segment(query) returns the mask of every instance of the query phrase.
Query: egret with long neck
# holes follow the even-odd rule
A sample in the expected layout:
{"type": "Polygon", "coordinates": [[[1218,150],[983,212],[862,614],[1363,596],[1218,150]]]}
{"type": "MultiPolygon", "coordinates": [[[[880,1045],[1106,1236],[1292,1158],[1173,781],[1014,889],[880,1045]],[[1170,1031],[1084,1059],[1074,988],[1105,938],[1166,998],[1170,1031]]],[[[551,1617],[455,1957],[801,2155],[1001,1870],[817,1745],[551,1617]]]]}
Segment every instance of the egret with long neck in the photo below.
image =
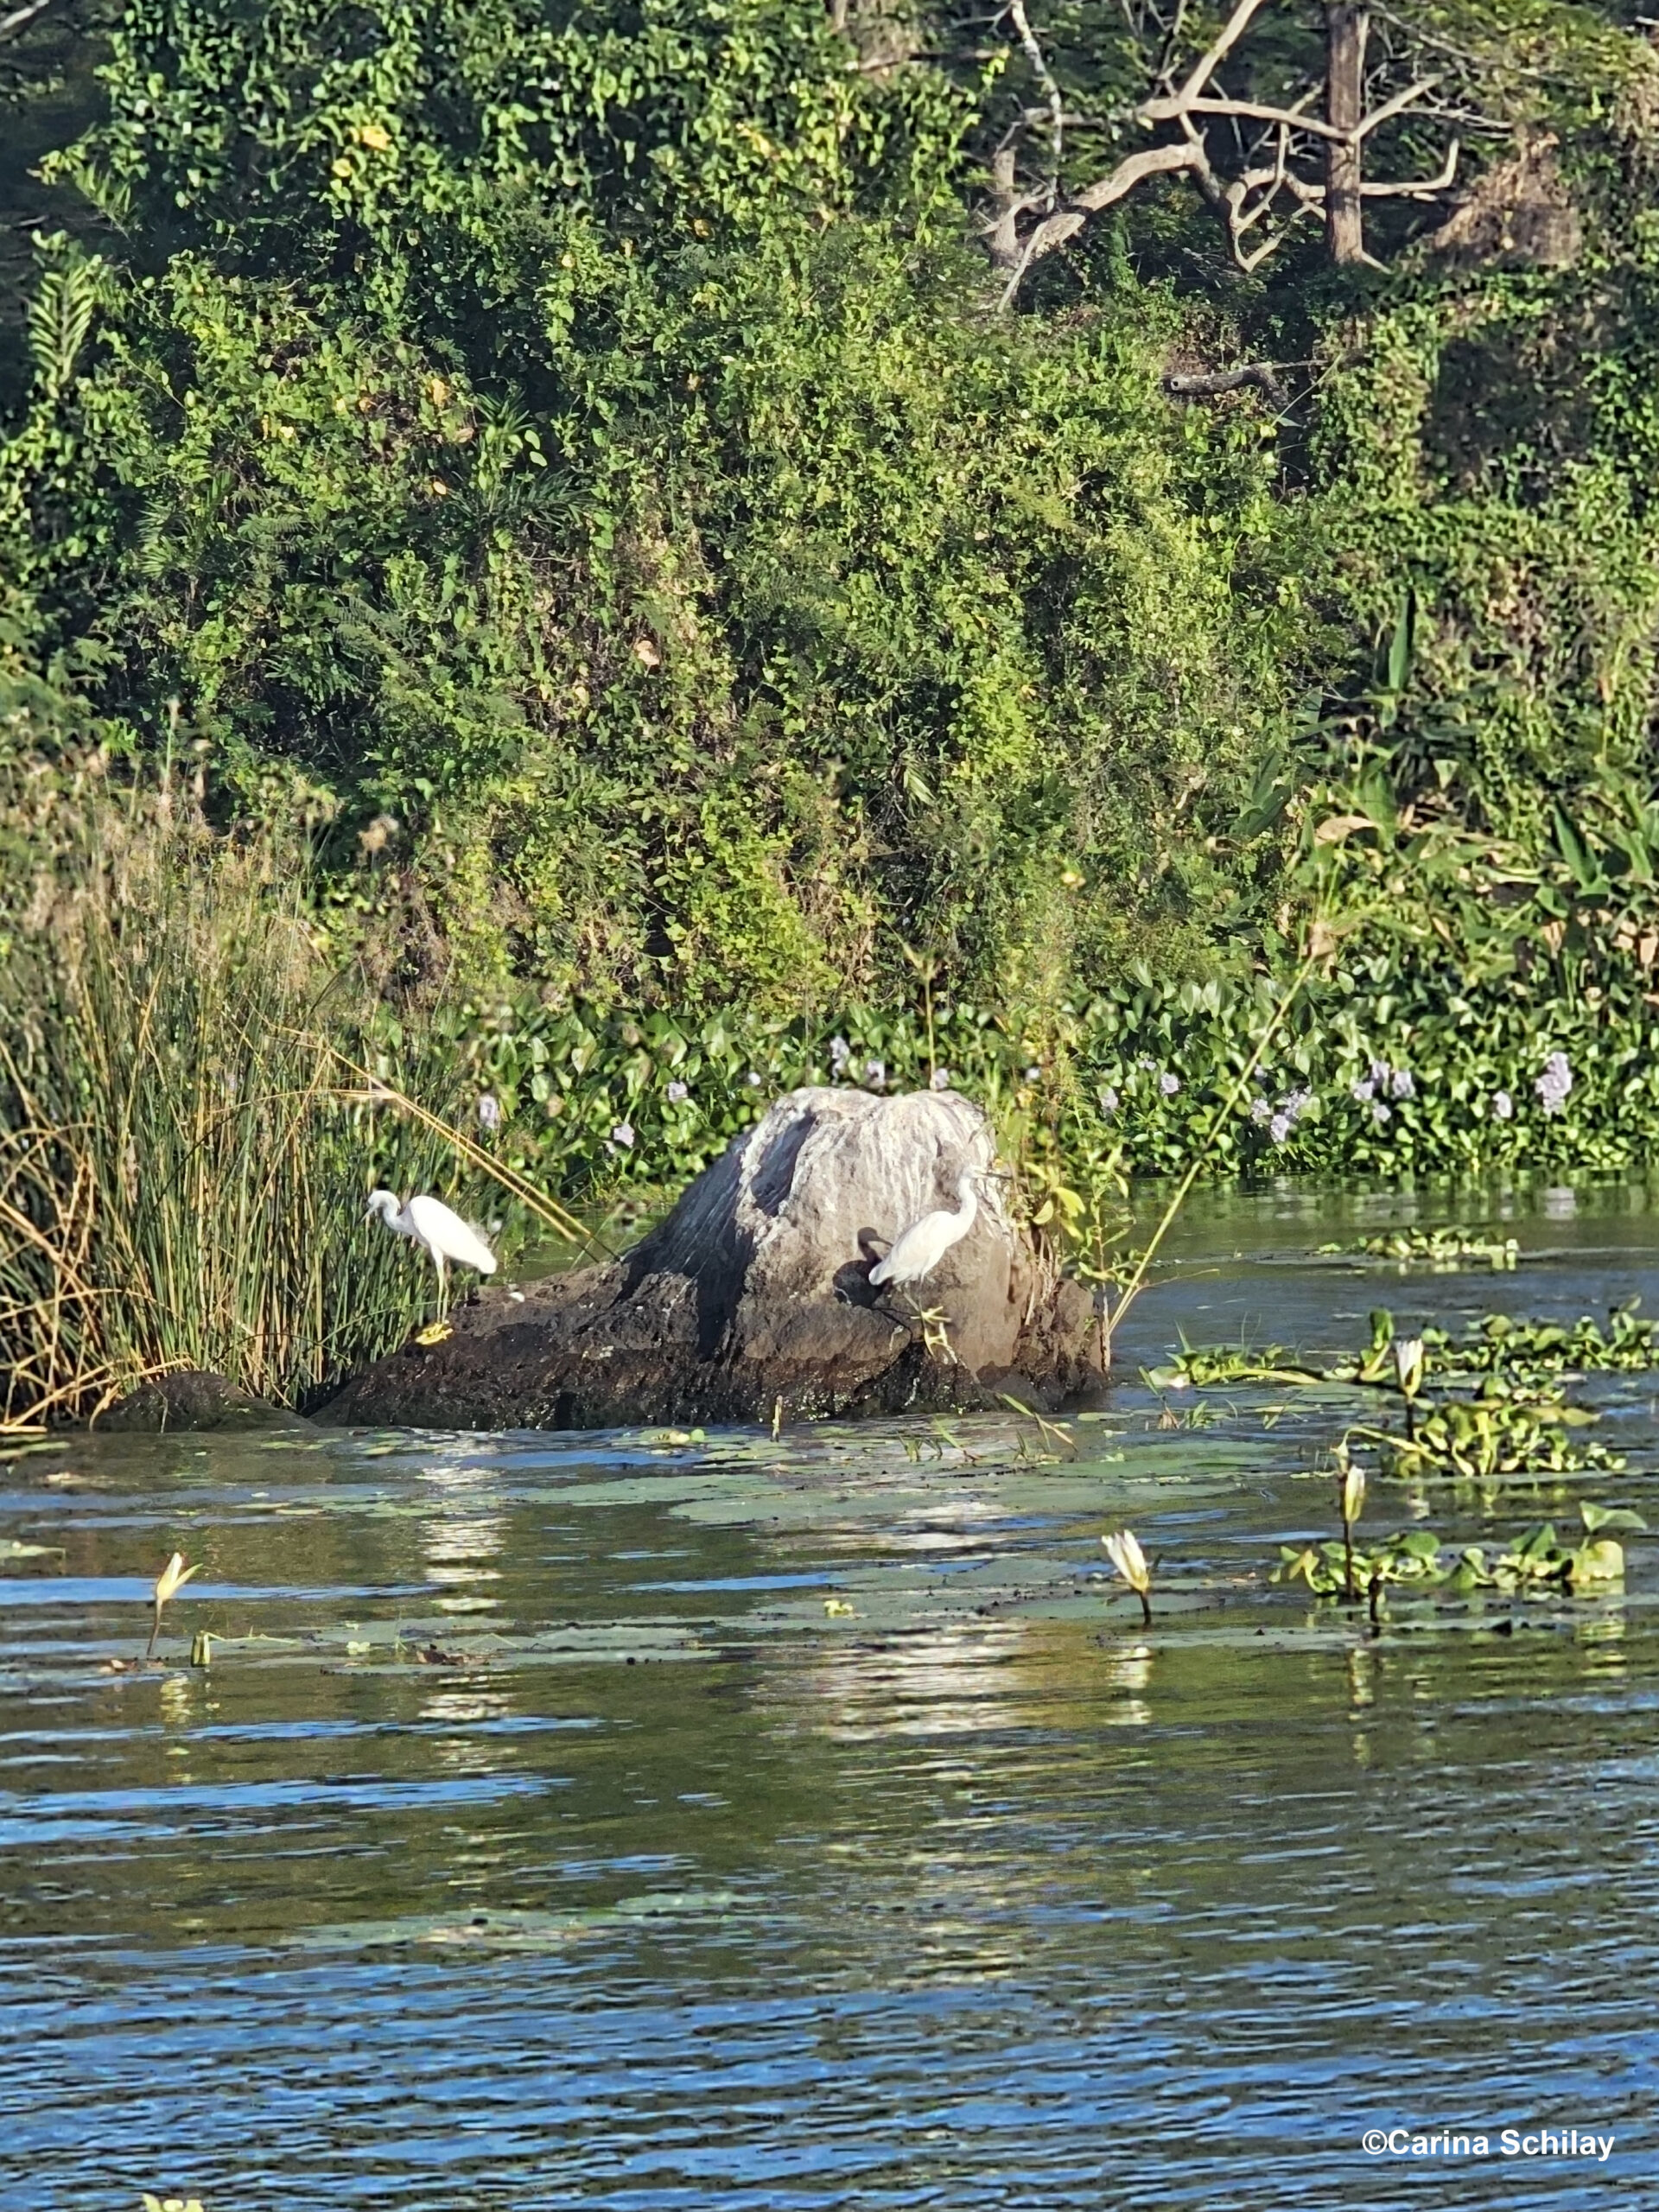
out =
{"type": "Polygon", "coordinates": [[[498,1267],[495,1255],[479,1233],[441,1201],[427,1194],[414,1195],[403,1205],[395,1193],[381,1187],[369,1193],[368,1217],[379,1217],[390,1230],[423,1247],[432,1258],[438,1275],[440,1313],[447,1304],[446,1262],[469,1266],[487,1277],[498,1267]]]}
{"type": "Polygon", "coordinates": [[[873,1286],[907,1287],[923,1282],[947,1252],[968,1236],[976,1218],[979,1203],[976,1185],[978,1171],[970,1166],[960,1173],[955,1186],[959,1204],[957,1211],[941,1209],[926,1213],[903,1230],[884,1258],[871,1269],[868,1280],[873,1286]]]}

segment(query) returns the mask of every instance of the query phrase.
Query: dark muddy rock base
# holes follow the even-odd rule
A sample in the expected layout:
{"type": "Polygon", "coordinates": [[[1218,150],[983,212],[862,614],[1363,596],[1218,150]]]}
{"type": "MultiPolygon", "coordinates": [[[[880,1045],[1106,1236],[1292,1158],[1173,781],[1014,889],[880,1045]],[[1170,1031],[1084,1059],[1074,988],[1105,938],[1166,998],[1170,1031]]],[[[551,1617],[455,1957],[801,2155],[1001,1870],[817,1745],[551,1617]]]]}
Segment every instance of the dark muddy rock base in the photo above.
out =
{"type": "Polygon", "coordinates": [[[187,1431],[252,1431],[290,1426],[298,1417],[245,1392],[216,1372],[181,1370],[139,1386],[99,1417],[94,1425],[100,1431],[158,1433],[187,1431]]]}

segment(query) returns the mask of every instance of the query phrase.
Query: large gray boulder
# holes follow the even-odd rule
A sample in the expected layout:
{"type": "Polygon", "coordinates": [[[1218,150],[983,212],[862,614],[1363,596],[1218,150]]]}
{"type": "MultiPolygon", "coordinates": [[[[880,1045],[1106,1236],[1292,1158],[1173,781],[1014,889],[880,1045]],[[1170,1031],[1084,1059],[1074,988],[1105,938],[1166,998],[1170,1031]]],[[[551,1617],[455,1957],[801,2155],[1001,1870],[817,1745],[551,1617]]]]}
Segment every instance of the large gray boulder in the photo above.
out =
{"type": "Polygon", "coordinates": [[[948,1090],[885,1098],[849,1088],[810,1088],[788,1094],[692,1185],[669,1217],[621,1258],[536,1284],[519,1295],[490,1286],[454,1315],[453,1334],[432,1348],[411,1345],[355,1377],[321,1410],[327,1421],[463,1427],[585,1427],[644,1422],[770,1420],[781,1398],[785,1419],[874,1409],[964,1408],[992,1402],[1004,1389],[1048,1402],[1097,1378],[1090,1300],[1009,1216],[1001,1182],[984,1181],[976,1224],[915,1291],[874,1290],[868,1270],[906,1225],[932,1209],[957,1210],[956,1182],[965,1166],[992,1166],[993,1133],[979,1108],[948,1090]]]}

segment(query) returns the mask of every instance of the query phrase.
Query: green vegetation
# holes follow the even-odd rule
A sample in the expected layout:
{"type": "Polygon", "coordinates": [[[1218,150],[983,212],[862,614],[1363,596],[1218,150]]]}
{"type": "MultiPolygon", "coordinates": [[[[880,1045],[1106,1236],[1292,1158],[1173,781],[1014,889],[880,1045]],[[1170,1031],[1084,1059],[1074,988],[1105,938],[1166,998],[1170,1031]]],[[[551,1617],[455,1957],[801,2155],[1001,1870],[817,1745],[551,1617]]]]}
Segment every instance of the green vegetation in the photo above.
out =
{"type": "Polygon", "coordinates": [[[475,1206],[507,1198],[432,1115],[434,1103],[454,1111],[453,1061],[401,1043],[371,995],[321,959],[277,845],[217,839],[174,793],[118,801],[99,787],[48,788],[3,817],[42,863],[29,906],[0,947],[0,1427],[95,1413],[138,1381],[179,1365],[223,1372],[250,1389],[288,1401],[404,1337],[432,1291],[412,1252],[362,1220],[365,1179],[463,1192],[475,1206]],[[426,1107],[404,1095],[405,1080],[427,1089],[426,1107]]]}
{"type": "Polygon", "coordinates": [[[1286,1347],[1182,1347],[1169,1363],[1147,1371],[1143,1378],[1153,1389],[1253,1384],[1346,1383],[1397,1391],[1405,1417],[1402,1428],[1357,1422],[1345,1429],[1338,1446],[1338,1469],[1344,1479],[1344,1524],[1356,1520],[1365,1487],[1353,1449],[1367,1448],[1383,1474],[1416,1485],[1448,1481],[1494,1491],[1504,1484],[1624,1469],[1625,1459],[1595,1440],[1574,1440],[1573,1433],[1594,1425],[1599,1414],[1569,1401],[1557,1377],[1594,1371],[1631,1371],[1655,1364],[1655,1323],[1639,1319],[1629,1305],[1612,1310],[1605,1334],[1587,1316],[1571,1325],[1491,1314],[1463,1338],[1432,1327],[1410,1341],[1396,1336],[1391,1312],[1373,1312],[1370,1346],[1320,1372],[1286,1347]],[[1422,1395],[1431,1377],[1443,1385],[1439,1397],[1422,1395]],[[1465,1395],[1449,1387],[1463,1381],[1465,1395]]]}
{"type": "Polygon", "coordinates": [[[1497,1270],[1513,1269],[1517,1262],[1519,1247],[1515,1238],[1496,1239],[1464,1228],[1451,1226],[1432,1230],[1408,1228],[1366,1236],[1348,1246],[1334,1242],[1317,1247],[1318,1255],[1389,1259],[1404,1265],[1422,1264],[1440,1271],[1452,1271],[1473,1259],[1497,1270]]]}
{"type": "Polygon", "coordinates": [[[1659,1363],[1659,1322],[1639,1317],[1634,1300],[1610,1311],[1605,1332],[1590,1316],[1582,1316],[1571,1325],[1489,1313],[1474,1330],[1459,1338],[1430,1327],[1423,1337],[1433,1367],[1448,1371],[1525,1374],[1645,1370],[1659,1363]]]}
{"type": "Polygon", "coordinates": [[[1624,1549],[1606,1530],[1644,1530],[1647,1523],[1634,1511],[1584,1502],[1580,1508],[1583,1533],[1576,1544],[1562,1543],[1551,1522],[1533,1526],[1491,1557],[1485,1545],[1466,1545],[1451,1552],[1431,1530],[1419,1527],[1385,1539],[1368,1553],[1333,1540],[1306,1548],[1281,1547],[1281,1562],[1269,1579],[1286,1585],[1301,1582],[1317,1597],[1353,1597],[1357,1591],[1367,1596],[1375,1618],[1387,1587],[1395,1586],[1409,1595],[1438,1592],[1454,1597],[1487,1589],[1506,1593],[1580,1592],[1624,1582],[1624,1549]]]}
{"type": "Polygon", "coordinates": [[[1593,1469],[1620,1469],[1625,1461],[1596,1441],[1575,1445],[1567,1433],[1594,1422],[1596,1414],[1567,1403],[1560,1391],[1534,1384],[1517,1386],[1493,1375],[1469,1399],[1446,1398],[1414,1416],[1405,1436],[1363,1427],[1350,1431],[1351,1437],[1374,1444],[1387,1471],[1408,1481],[1450,1480],[1486,1484],[1507,1479],[1577,1473],[1593,1469]]]}
{"type": "Polygon", "coordinates": [[[1144,1381],[1154,1389],[1217,1387],[1242,1382],[1306,1384],[1323,1380],[1319,1371],[1300,1362],[1288,1348],[1273,1344],[1256,1347],[1204,1347],[1184,1344],[1167,1363],[1145,1371],[1144,1381]]]}
{"type": "MultiPolygon", "coordinates": [[[[1162,48],[1152,10],[1096,0],[982,22],[944,0],[896,13],[857,1],[399,1],[366,15],[329,0],[238,11],[216,0],[86,0],[33,19],[1,46],[0,95],[22,127],[0,188],[30,264],[0,264],[20,344],[0,379],[0,765],[39,792],[182,779],[232,852],[281,849],[248,943],[302,926],[351,1041],[391,1035],[404,1080],[468,1128],[479,1097],[500,1107],[490,1156],[549,1194],[677,1182],[790,1084],[958,1082],[995,1109],[1051,1217],[1107,1279],[1112,1198],[1124,1173],[1614,1165],[1647,1155],[1659,1124],[1652,1028],[1659,842],[1649,729],[1659,672],[1655,375],[1659,65],[1647,35],[1613,0],[1399,0],[1359,70],[1319,9],[1262,0],[1216,61],[1225,10],[1188,8],[1162,48]],[[1436,76],[1362,141],[1366,181],[1419,181],[1417,197],[1356,197],[1360,157],[1292,130],[1289,167],[1249,181],[1249,118],[1181,140],[1182,86],[1313,115],[1436,76]],[[1158,178],[1102,193],[1147,148],[1169,157],[1158,178]],[[1272,1027],[1243,1107],[1220,1113],[1272,1027]],[[1461,166],[1440,184],[1455,109],[1461,166]]],[[[276,1363],[297,1379],[385,1300],[284,1278],[310,1346],[276,1363]]],[[[0,842],[0,935],[21,944],[42,866],[26,806],[0,842]]],[[[237,1295],[211,1344],[267,1340],[237,1295]]],[[[273,1096],[323,1080],[270,1064],[273,1096]]]]}

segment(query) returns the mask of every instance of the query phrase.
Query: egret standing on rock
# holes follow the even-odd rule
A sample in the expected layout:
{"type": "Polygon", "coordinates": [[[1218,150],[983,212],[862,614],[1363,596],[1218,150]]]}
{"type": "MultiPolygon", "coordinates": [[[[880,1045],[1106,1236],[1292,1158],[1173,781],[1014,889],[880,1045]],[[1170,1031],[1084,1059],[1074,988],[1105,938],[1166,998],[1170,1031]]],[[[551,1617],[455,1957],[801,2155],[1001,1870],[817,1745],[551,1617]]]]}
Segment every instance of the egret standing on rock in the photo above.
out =
{"type": "Polygon", "coordinates": [[[966,1236],[976,1221],[979,1203],[975,1183],[980,1171],[970,1166],[962,1171],[956,1185],[960,1211],[936,1210],[925,1214],[903,1230],[884,1257],[870,1271],[868,1279],[873,1287],[891,1284],[897,1288],[919,1284],[930,1274],[946,1252],[966,1236]]]}
{"type": "Polygon", "coordinates": [[[446,1300],[446,1262],[472,1267],[483,1275],[493,1274],[498,1264],[494,1255],[478,1232],[441,1201],[428,1194],[415,1195],[403,1206],[394,1192],[380,1187],[369,1193],[367,1218],[378,1215],[390,1230],[425,1247],[437,1270],[441,1313],[446,1300]]]}

